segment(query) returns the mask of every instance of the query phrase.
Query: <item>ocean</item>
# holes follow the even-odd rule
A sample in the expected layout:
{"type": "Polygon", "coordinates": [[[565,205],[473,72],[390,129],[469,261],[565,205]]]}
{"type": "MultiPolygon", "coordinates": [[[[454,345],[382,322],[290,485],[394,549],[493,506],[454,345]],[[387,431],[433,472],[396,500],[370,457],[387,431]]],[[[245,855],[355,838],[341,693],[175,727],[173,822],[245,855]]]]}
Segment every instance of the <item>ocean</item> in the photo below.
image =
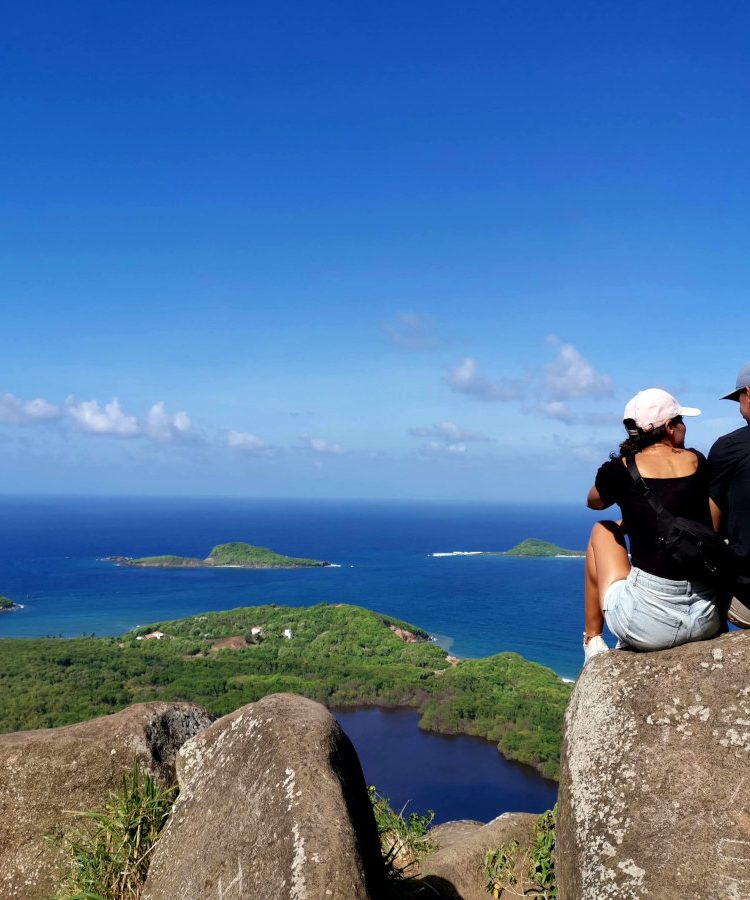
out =
{"type": "MultiPolygon", "coordinates": [[[[510,650],[553,669],[560,677],[575,679],[581,665],[583,560],[579,559],[528,559],[476,556],[432,556],[437,553],[505,550],[527,537],[546,539],[566,548],[583,549],[596,515],[580,506],[416,503],[410,502],[277,501],[236,499],[72,498],[0,498],[0,592],[25,606],[22,611],[0,614],[0,636],[118,634],[135,626],[205,611],[268,603],[303,606],[321,602],[352,603],[398,617],[427,629],[449,652],[462,657],[479,657],[510,650]],[[205,557],[214,544],[235,540],[269,547],[284,554],[326,559],[337,567],[301,570],[169,570],[120,568],[102,559],[111,555],[139,556],[165,553],[205,557]]],[[[394,721],[386,716],[377,720],[385,738],[394,721]]],[[[378,781],[365,773],[384,793],[390,790],[380,771],[378,781]]],[[[470,802],[455,811],[471,819],[470,802]]]]}

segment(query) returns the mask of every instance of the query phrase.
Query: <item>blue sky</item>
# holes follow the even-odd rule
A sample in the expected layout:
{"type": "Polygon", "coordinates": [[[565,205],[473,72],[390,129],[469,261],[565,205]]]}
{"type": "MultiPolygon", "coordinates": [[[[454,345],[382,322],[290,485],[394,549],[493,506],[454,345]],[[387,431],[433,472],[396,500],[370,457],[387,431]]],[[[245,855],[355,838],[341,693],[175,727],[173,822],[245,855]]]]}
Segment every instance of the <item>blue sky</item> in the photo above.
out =
{"type": "Polygon", "coordinates": [[[715,437],[741,424],[735,405],[716,399],[734,386],[735,371],[750,357],[743,312],[748,293],[749,7],[741,3],[442,2],[149,4],[132,2],[99,4],[32,2],[12,9],[5,23],[0,69],[3,139],[0,151],[1,258],[0,487],[4,492],[173,494],[558,501],[583,499],[597,465],[620,440],[622,406],[634,392],[658,384],[705,413],[689,427],[688,442],[706,451],[715,437]]]}

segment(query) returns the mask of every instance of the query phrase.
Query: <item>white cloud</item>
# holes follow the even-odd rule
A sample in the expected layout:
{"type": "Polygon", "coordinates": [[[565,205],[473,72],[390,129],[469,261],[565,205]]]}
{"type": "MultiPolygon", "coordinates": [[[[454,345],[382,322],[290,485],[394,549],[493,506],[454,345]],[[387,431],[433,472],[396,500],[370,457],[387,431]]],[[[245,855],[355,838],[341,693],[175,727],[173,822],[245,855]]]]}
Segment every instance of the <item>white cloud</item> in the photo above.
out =
{"type": "Polygon", "coordinates": [[[540,402],[534,409],[547,417],[570,424],[574,421],[576,417],[564,401],[553,401],[549,402],[540,402]]]}
{"type": "Polygon", "coordinates": [[[130,438],[142,435],[142,428],[135,416],[126,414],[122,409],[117,398],[101,407],[96,400],[76,402],[72,396],[66,400],[65,410],[80,431],[98,435],[110,435],[122,438],[130,438]]]}
{"type": "MultiPolygon", "coordinates": [[[[615,441],[610,445],[599,440],[579,441],[574,441],[557,434],[553,434],[553,441],[563,457],[570,457],[578,461],[597,467],[606,461],[610,453],[615,447],[615,441]]],[[[596,470],[592,469],[592,481],[596,470]]]]}
{"type": "Polygon", "coordinates": [[[29,401],[24,401],[10,393],[5,393],[0,396],[0,423],[20,425],[25,425],[54,420],[60,418],[61,412],[59,407],[41,398],[37,398],[29,401]]]}
{"type": "Polygon", "coordinates": [[[24,401],[10,393],[0,394],[0,424],[25,425],[59,419],[65,416],[75,429],[83,433],[128,438],[141,437],[160,443],[197,439],[187,412],[168,413],[162,400],[154,403],[143,420],[124,411],[117,397],[101,406],[97,400],[79,401],[72,395],[67,397],[62,407],[41,398],[24,401]]]}
{"type": "Polygon", "coordinates": [[[457,458],[467,456],[467,443],[474,442],[489,442],[495,440],[482,433],[470,431],[461,428],[453,422],[444,421],[425,427],[416,427],[409,430],[411,436],[426,438],[431,438],[419,447],[417,452],[419,456],[426,458],[444,457],[457,458]]]}
{"type": "Polygon", "coordinates": [[[438,341],[434,332],[434,324],[431,317],[411,312],[397,314],[391,321],[383,323],[383,329],[393,342],[404,349],[413,350],[423,350],[430,349],[436,346],[438,341]]]}
{"type": "Polygon", "coordinates": [[[142,428],[143,433],[151,439],[162,443],[188,439],[194,436],[190,420],[186,412],[182,411],[172,414],[167,413],[164,402],[160,400],[150,408],[142,428]]]}
{"type": "MultiPolygon", "coordinates": [[[[622,428],[622,413],[612,412],[587,412],[578,416],[579,420],[590,426],[611,428],[613,429],[622,428]]],[[[615,434],[619,433],[615,430],[615,434]]]]}
{"type": "Polygon", "coordinates": [[[442,441],[447,444],[456,444],[470,442],[489,442],[495,440],[482,433],[465,430],[452,422],[444,421],[429,426],[412,428],[408,430],[411,436],[433,438],[442,441]]]}
{"type": "Polygon", "coordinates": [[[583,358],[576,348],[570,344],[560,344],[557,338],[551,336],[547,341],[554,346],[559,346],[558,353],[554,361],[545,365],[544,386],[559,400],[581,397],[610,396],[614,392],[611,376],[596,372],[589,362],[583,358]]]}
{"type": "Polygon", "coordinates": [[[347,450],[338,444],[329,442],[321,438],[305,434],[300,437],[305,443],[306,448],[314,453],[322,455],[343,455],[347,453],[347,450]]]}
{"type": "Polygon", "coordinates": [[[466,456],[467,451],[466,444],[461,442],[455,443],[447,443],[443,441],[436,440],[432,440],[420,446],[417,452],[420,456],[429,458],[444,457],[454,458],[466,456]]]}
{"type": "Polygon", "coordinates": [[[232,430],[227,433],[227,445],[231,448],[249,455],[264,456],[269,455],[273,453],[273,448],[263,439],[251,433],[232,430]]]}
{"type": "Polygon", "coordinates": [[[454,391],[467,394],[483,401],[493,402],[518,400],[522,398],[524,390],[524,383],[518,379],[510,379],[492,380],[480,375],[478,371],[476,362],[473,358],[467,357],[449,372],[448,383],[454,391]]]}

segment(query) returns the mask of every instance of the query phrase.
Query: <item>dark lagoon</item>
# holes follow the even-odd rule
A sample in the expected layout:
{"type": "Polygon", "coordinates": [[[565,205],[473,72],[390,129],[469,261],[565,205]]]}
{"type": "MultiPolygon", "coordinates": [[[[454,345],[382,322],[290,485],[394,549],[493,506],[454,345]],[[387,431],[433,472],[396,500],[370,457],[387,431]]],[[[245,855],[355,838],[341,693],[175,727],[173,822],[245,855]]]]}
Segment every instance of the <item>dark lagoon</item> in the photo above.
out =
{"type": "Polygon", "coordinates": [[[500,755],[493,743],[469,736],[445,736],[419,730],[419,714],[411,709],[367,709],[335,710],[334,714],[358,752],[367,783],[375,785],[379,793],[390,798],[392,807],[398,810],[408,803],[407,810],[421,813],[434,809],[436,823],[460,819],[474,819],[487,822],[504,812],[516,811],[540,813],[552,807],[557,799],[557,783],[543,778],[530,767],[510,762],[500,755]]]}

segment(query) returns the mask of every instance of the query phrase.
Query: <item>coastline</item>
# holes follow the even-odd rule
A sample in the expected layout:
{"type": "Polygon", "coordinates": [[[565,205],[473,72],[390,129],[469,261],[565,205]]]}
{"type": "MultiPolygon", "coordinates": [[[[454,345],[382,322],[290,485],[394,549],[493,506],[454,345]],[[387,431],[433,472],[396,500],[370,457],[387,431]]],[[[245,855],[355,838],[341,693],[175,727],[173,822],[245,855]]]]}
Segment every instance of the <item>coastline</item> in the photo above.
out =
{"type": "MultiPolygon", "coordinates": [[[[450,636],[438,634],[430,634],[430,640],[447,653],[447,658],[459,662],[463,660],[476,658],[461,655],[454,653],[452,649],[455,639],[450,636]]],[[[561,682],[568,684],[575,684],[577,679],[562,675],[553,668],[549,666],[546,667],[551,669],[561,682]]]]}

